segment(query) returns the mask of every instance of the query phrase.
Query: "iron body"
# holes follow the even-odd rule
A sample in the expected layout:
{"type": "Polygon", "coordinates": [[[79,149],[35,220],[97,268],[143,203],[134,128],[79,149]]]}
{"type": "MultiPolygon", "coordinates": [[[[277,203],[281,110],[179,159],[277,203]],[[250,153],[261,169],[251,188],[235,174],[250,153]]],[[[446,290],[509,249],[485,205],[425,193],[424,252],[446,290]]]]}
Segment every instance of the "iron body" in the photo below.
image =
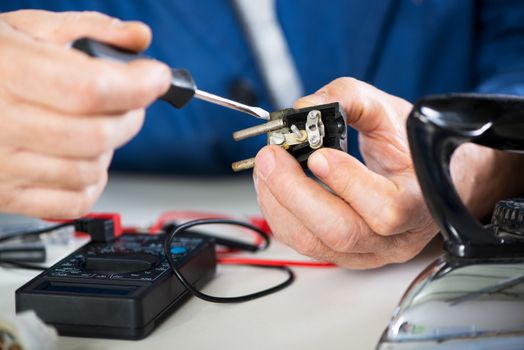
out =
{"type": "Polygon", "coordinates": [[[419,275],[404,295],[378,345],[377,350],[446,349],[477,349],[524,350],[524,225],[524,206],[521,199],[499,202],[491,225],[483,225],[470,214],[460,199],[452,183],[449,167],[451,155],[463,143],[470,142],[504,151],[524,152],[524,98],[466,94],[453,94],[424,98],[416,104],[407,121],[408,137],[415,168],[427,205],[444,238],[444,254],[419,275]]]}

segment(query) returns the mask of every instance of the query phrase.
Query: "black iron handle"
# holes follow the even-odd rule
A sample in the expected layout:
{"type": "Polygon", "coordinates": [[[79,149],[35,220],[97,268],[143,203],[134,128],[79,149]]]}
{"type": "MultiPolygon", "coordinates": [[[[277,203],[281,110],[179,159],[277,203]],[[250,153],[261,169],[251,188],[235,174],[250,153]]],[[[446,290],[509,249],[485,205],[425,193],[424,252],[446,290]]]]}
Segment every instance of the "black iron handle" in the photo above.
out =
{"type": "Polygon", "coordinates": [[[524,98],[473,94],[452,94],[426,97],[417,102],[409,116],[407,123],[408,138],[416,172],[427,204],[444,237],[447,250],[454,255],[461,257],[524,256],[524,247],[522,243],[500,239],[481,225],[469,212],[462,202],[453,185],[449,168],[451,156],[459,145],[470,142],[505,151],[524,151],[524,98]]]}

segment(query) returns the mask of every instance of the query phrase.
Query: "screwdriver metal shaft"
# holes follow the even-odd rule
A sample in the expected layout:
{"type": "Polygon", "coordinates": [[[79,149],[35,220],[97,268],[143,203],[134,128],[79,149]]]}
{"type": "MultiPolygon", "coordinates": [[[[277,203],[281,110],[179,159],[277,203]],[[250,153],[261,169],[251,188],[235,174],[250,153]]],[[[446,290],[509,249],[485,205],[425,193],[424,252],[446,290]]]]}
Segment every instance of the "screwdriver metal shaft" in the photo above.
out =
{"type": "Polygon", "coordinates": [[[239,102],[227,99],[204,91],[197,89],[195,91],[194,97],[211,103],[219,105],[245,113],[252,115],[259,119],[268,120],[270,119],[270,113],[262,108],[246,105],[239,102]]]}

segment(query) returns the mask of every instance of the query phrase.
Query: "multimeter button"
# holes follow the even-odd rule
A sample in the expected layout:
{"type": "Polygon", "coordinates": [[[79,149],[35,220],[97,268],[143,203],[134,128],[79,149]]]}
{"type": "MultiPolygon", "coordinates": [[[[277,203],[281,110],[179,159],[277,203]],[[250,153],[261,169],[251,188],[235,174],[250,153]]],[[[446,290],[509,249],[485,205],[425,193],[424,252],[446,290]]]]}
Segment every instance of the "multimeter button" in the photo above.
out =
{"type": "Polygon", "coordinates": [[[180,246],[175,246],[171,248],[170,252],[175,255],[182,254],[186,253],[187,251],[188,250],[184,247],[180,246]]]}
{"type": "Polygon", "coordinates": [[[155,267],[160,263],[159,258],[151,254],[135,253],[126,254],[122,253],[114,253],[110,254],[106,254],[86,257],[84,265],[85,270],[90,272],[107,273],[126,273],[144,271],[155,267]]]}

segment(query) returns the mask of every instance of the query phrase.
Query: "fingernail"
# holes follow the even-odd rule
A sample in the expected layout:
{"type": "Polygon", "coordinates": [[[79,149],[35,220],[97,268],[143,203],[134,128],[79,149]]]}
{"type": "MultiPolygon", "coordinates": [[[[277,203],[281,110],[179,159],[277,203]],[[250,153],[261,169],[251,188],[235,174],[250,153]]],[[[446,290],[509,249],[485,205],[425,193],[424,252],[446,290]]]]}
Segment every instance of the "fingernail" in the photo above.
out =
{"type": "Polygon", "coordinates": [[[157,87],[158,91],[163,93],[163,92],[167,91],[171,83],[172,78],[171,71],[165,64],[157,63],[159,62],[154,62],[155,66],[153,67],[154,71],[153,75],[156,79],[155,80],[157,83],[157,87]]]}
{"type": "Polygon", "coordinates": [[[258,154],[257,158],[255,170],[257,172],[257,176],[260,176],[264,181],[268,178],[272,172],[275,166],[275,157],[273,149],[264,149],[258,154]]]}
{"type": "Polygon", "coordinates": [[[257,194],[258,196],[258,180],[257,171],[253,171],[253,180],[255,191],[257,194]]]}
{"type": "Polygon", "coordinates": [[[319,177],[322,178],[328,177],[330,170],[329,164],[326,158],[322,153],[317,151],[310,156],[308,162],[308,166],[313,173],[319,177]]]}

